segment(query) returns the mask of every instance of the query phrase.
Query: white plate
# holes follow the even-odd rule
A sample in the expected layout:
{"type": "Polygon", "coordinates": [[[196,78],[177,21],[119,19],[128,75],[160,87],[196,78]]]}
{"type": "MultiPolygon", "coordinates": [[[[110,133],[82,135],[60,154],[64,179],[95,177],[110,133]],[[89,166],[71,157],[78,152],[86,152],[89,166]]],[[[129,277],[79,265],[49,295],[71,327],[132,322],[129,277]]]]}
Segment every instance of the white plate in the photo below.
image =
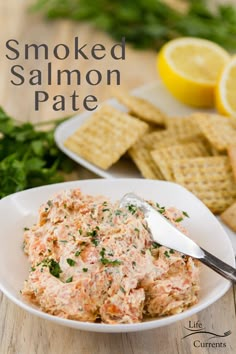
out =
{"type": "Polygon", "coordinates": [[[103,194],[114,200],[120,199],[126,192],[134,192],[145,198],[154,200],[163,205],[176,207],[189,213],[190,218],[185,220],[184,223],[193,239],[203,247],[231,265],[235,266],[233,249],[229,240],[221,225],[209,210],[191,193],[179,185],[169,182],[138,179],[97,179],[63,183],[31,189],[8,196],[0,201],[0,285],[0,289],[14,302],[31,313],[59,324],[83,330],[98,332],[122,332],[139,331],[168,325],[192,315],[208,306],[224,295],[230,286],[230,282],[220,276],[210,269],[202,265],[201,278],[201,287],[199,303],[180,314],[165,317],[135,324],[112,325],[95,323],[87,323],[64,319],[47,314],[22,299],[20,292],[24,281],[27,277],[29,269],[29,263],[22,250],[23,234],[23,228],[32,225],[36,220],[37,211],[41,203],[49,199],[51,195],[58,191],[77,187],[81,188],[82,192],[94,195],[103,194]]]}
{"type": "MultiPolygon", "coordinates": [[[[89,112],[85,112],[70,119],[58,126],[55,133],[55,140],[59,148],[67,155],[79,164],[98,175],[105,178],[131,178],[142,177],[136,167],[131,160],[125,159],[119,160],[116,164],[106,171],[98,167],[72,152],[64,146],[64,141],[78,129],[81,124],[93,113],[89,112]]],[[[139,88],[133,91],[133,94],[148,100],[158,107],[164,112],[169,115],[175,117],[188,115],[196,111],[196,109],[190,107],[180,103],[171,95],[160,81],[150,84],[139,88]]],[[[236,256],[236,233],[233,232],[222,223],[226,231],[229,236],[233,246],[235,254],[236,256]]],[[[106,102],[113,106],[127,112],[124,106],[120,105],[115,99],[111,99],[106,102]]],[[[204,109],[205,112],[212,112],[214,111],[204,109]]]]}
{"type": "MultiPolygon", "coordinates": [[[[89,117],[92,113],[87,111],[72,118],[59,125],[55,132],[55,141],[59,148],[67,155],[79,164],[83,166],[98,175],[105,178],[130,178],[141,177],[141,176],[135,165],[129,159],[121,159],[108,170],[103,170],[74,153],[64,146],[64,141],[78,129],[89,117]]],[[[149,84],[132,91],[132,93],[140,97],[147,99],[167,114],[174,117],[187,115],[196,111],[196,110],[182,104],[173,98],[160,81],[149,84]]],[[[124,106],[118,103],[116,99],[110,99],[105,102],[126,113],[127,109],[124,106]]]]}

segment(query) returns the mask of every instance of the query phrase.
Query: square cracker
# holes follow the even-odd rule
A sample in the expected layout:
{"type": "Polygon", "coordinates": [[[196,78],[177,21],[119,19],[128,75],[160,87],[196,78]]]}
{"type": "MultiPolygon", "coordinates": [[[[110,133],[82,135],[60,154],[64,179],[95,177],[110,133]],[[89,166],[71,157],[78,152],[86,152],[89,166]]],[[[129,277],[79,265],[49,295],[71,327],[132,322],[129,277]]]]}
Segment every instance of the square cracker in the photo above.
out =
{"type": "Polygon", "coordinates": [[[151,155],[151,150],[158,148],[163,147],[169,146],[170,144],[174,144],[178,143],[178,139],[170,132],[167,130],[161,130],[157,131],[154,131],[150,133],[145,134],[140,141],[139,141],[128,151],[131,157],[139,169],[143,177],[151,179],[163,179],[163,176],[159,168],[155,163],[151,155]]]}
{"type": "Polygon", "coordinates": [[[176,182],[182,185],[191,191],[205,203],[212,212],[216,213],[220,213],[222,212],[233,203],[236,197],[236,183],[234,182],[233,175],[229,160],[227,156],[212,156],[210,157],[199,157],[187,159],[174,160],[172,163],[173,174],[176,182]]]}
{"type": "Polygon", "coordinates": [[[122,92],[118,90],[114,92],[115,96],[119,102],[128,108],[132,115],[133,115],[149,123],[153,123],[159,125],[165,125],[165,114],[162,112],[154,105],[150,102],[142,98],[135,96],[130,95],[128,92],[122,92]]]}
{"type": "Polygon", "coordinates": [[[196,113],[191,115],[194,117],[201,131],[209,142],[211,143],[213,147],[219,151],[226,151],[229,145],[236,144],[236,128],[233,122],[233,118],[221,116],[216,114],[196,113]]]}
{"type": "Polygon", "coordinates": [[[200,141],[201,142],[195,142],[183,144],[170,145],[170,146],[158,149],[151,151],[151,155],[154,161],[159,168],[165,179],[169,181],[173,181],[174,179],[173,172],[171,164],[173,160],[180,159],[196,157],[205,156],[209,155],[207,149],[204,144],[200,141]]]}
{"type": "Polygon", "coordinates": [[[166,118],[166,122],[167,128],[171,133],[177,136],[180,141],[191,140],[195,139],[202,135],[200,128],[198,126],[195,121],[194,116],[188,115],[190,116],[182,117],[170,117],[166,118]]]}
{"type": "Polygon", "coordinates": [[[64,142],[65,146],[72,151],[100,168],[107,169],[116,162],[117,162],[122,155],[149,129],[147,124],[125,113],[119,111],[112,107],[107,105],[98,110],[73,134],[64,142]]]}
{"type": "Polygon", "coordinates": [[[129,154],[136,165],[140,171],[143,177],[149,179],[163,179],[163,177],[159,169],[154,162],[151,156],[150,151],[147,146],[145,142],[145,141],[140,140],[142,141],[138,142],[132,146],[129,150],[129,154]]]}
{"type": "Polygon", "coordinates": [[[167,128],[169,129],[163,130],[155,131],[145,135],[145,140],[148,147],[151,150],[167,147],[178,144],[183,144],[193,142],[199,143],[204,146],[204,150],[208,151],[208,154],[211,155],[211,147],[209,143],[204,137],[203,135],[195,135],[190,138],[190,135],[184,135],[182,134],[180,129],[174,130],[175,129],[171,129],[167,128]]]}
{"type": "Polygon", "coordinates": [[[234,178],[236,182],[236,145],[234,146],[232,145],[228,147],[228,154],[230,161],[233,172],[234,178]]]}
{"type": "Polygon", "coordinates": [[[143,138],[143,142],[144,142],[146,147],[150,150],[152,150],[160,148],[169,146],[175,144],[180,143],[180,142],[177,136],[168,130],[163,130],[159,131],[155,131],[145,135],[143,138]]]}
{"type": "Polygon", "coordinates": [[[236,202],[233,204],[228,208],[221,214],[221,218],[225,224],[231,228],[232,230],[236,232],[236,202]]]}

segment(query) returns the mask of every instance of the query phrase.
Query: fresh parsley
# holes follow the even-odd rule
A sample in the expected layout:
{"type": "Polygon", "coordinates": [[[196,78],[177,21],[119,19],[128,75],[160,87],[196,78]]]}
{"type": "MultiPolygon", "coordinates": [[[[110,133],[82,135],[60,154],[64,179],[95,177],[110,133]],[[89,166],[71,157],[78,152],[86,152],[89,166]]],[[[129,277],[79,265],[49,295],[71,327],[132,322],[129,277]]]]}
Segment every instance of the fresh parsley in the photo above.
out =
{"type": "Polygon", "coordinates": [[[160,248],[161,246],[162,245],[154,241],[153,243],[152,241],[152,247],[156,249],[156,248],[160,248]]]}
{"type": "Polygon", "coordinates": [[[162,214],[165,212],[165,207],[163,206],[161,207],[157,202],[156,204],[157,209],[158,207],[158,212],[162,214]]]}
{"type": "Polygon", "coordinates": [[[106,258],[101,258],[100,260],[103,265],[111,265],[115,266],[123,264],[122,263],[122,262],[118,260],[114,260],[112,261],[106,258]]]}
{"type": "Polygon", "coordinates": [[[69,265],[71,266],[75,266],[76,262],[72,259],[71,258],[67,258],[67,260],[66,260],[69,265]]]}
{"type": "Polygon", "coordinates": [[[137,207],[135,205],[131,204],[129,206],[128,204],[128,209],[130,213],[131,211],[131,214],[135,214],[137,210],[137,207]]]}
{"type": "Polygon", "coordinates": [[[103,265],[109,265],[116,266],[122,264],[122,262],[118,260],[112,260],[105,258],[105,254],[106,252],[105,248],[102,248],[102,250],[100,252],[101,257],[100,260],[103,265]]]}
{"type": "Polygon", "coordinates": [[[67,283],[71,283],[73,281],[73,277],[72,276],[68,278],[65,282],[67,283]]]}
{"type": "Polygon", "coordinates": [[[102,248],[102,250],[100,252],[101,257],[104,258],[106,250],[104,249],[106,248],[102,248]]]}
{"type": "Polygon", "coordinates": [[[41,272],[43,271],[43,267],[48,267],[49,269],[50,274],[58,278],[59,278],[60,274],[62,271],[60,267],[60,264],[53,259],[45,258],[47,259],[45,259],[37,264],[37,266],[42,265],[41,272]]]}
{"type": "Polygon", "coordinates": [[[93,243],[95,247],[97,247],[99,243],[99,240],[96,238],[92,238],[92,243],[93,243]]]}
{"type": "Polygon", "coordinates": [[[72,161],[63,154],[57,147],[54,140],[54,131],[57,124],[63,121],[62,119],[53,122],[45,122],[45,125],[50,123],[53,128],[47,131],[38,130],[43,123],[32,124],[28,122],[22,123],[17,122],[12,118],[0,107],[0,131],[1,135],[0,142],[0,199],[12,193],[29,188],[62,181],[63,179],[61,172],[68,172],[72,170],[72,161]]]}
{"type": "Polygon", "coordinates": [[[51,275],[56,276],[54,277],[59,278],[60,274],[61,272],[62,274],[62,271],[60,267],[60,264],[53,259],[46,259],[44,260],[40,263],[37,265],[41,264],[43,268],[44,267],[49,267],[49,271],[51,275]]]}
{"type": "Polygon", "coordinates": [[[176,219],[175,218],[175,222],[178,222],[176,223],[183,221],[183,219],[184,218],[180,217],[176,219]]]}
{"type": "Polygon", "coordinates": [[[182,211],[183,215],[186,217],[190,218],[190,217],[186,211],[182,211]]]}
{"type": "Polygon", "coordinates": [[[167,250],[166,252],[165,250],[164,255],[168,258],[170,258],[170,256],[167,250]]]}
{"type": "Polygon", "coordinates": [[[49,270],[52,275],[58,278],[59,278],[60,274],[61,272],[62,274],[62,271],[60,267],[59,263],[52,259],[49,266],[49,270]]]}
{"type": "Polygon", "coordinates": [[[94,230],[87,232],[87,236],[96,237],[97,235],[97,231],[95,228],[94,230]]]}
{"type": "Polygon", "coordinates": [[[212,11],[209,6],[211,2],[208,0],[200,0],[196,1],[190,0],[185,0],[186,10],[180,11],[163,0],[127,0],[124,7],[124,1],[118,0],[99,0],[35,0],[34,10],[42,11],[49,19],[62,18],[67,18],[79,21],[90,21],[98,28],[110,34],[114,39],[119,40],[125,35],[126,41],[138,48],[150,48],[153,50],[158,50],[166,42],[171,39],[182,36],[200,37],[211,40],[230,50],[236,50],[236,9],[235,5],[225,4],[216,5],[212,11]]]}
{"type": "Polygon", "coordinates": [[[125,294],[126,293],[125,289],[121,286],[120,285],[120,290],[125,294]]]}

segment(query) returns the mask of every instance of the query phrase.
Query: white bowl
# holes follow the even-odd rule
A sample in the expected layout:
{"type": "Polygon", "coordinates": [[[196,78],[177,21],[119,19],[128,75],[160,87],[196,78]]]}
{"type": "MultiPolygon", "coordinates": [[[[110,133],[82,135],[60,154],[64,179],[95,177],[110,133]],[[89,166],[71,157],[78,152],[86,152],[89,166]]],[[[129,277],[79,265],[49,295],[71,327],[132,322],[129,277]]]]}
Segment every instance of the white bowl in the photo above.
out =
{"type": "Polygon", "coordinates": [[[25,301],[20,293],[24,280],[28,277],[29,263],[22,250],[23,237],[23,228],[31,225],[35,222],[39,206],[56,192],[64,189],[81,188],[82,192],[94,195],[105,195],[114,200],[120,199],[126,192],[134,192],[144,198],[151,199],[165,206],[174,206],[189,213],[190,219],[185,219],[184,224],[189,231],[191,236],[198,244],[224,261],[233,266],[235,265],[233,249],[227,235],[218,221],[202,202],[184,188],[176,184],[162,181],[156,181],[137,179],[97,179],[63,183],[36,188],[11,195],[0,201],[0,288],[8,298],[18,305],[31,313],[59,324],[83,330],[98,332],[126,332],[146,330],[171,324],[194,314],[202,310],[224,295],[230,286],[230,282],[223,278],[207,267],[202,266],[201,275],[201,288],[199,302],[184,312],[176,315],[147,320],[143,323],[110,325],[106,324],[82,322],[64,319],[44,313],[38,308],[25,301]]]}

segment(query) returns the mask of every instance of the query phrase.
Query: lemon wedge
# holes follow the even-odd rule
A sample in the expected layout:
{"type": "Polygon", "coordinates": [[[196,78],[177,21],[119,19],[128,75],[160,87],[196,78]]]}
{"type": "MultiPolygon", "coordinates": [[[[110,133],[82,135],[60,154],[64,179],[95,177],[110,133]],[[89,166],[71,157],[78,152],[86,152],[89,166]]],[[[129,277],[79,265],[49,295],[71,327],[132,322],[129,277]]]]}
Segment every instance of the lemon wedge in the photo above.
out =
{"type": "Polygon", "coordinates": [[[232,58],[232,59],[224,68],[220,75],[216,88],[216,107],[219,112],[226,115],[231,116],[235,116],[236,118],[236,56],[232,58]]]}
{"type": "Polygon", "coordinates": [[[222,48],[218,45],[210,41],[203,39],[187,37],[188,38],[183,37],[170,41],[162,47],[157,59],[158,70],[161,78],[166,86],[173,95],[175,97],[186,104],[197,107],[212,107],[214,104],[214,92],[218,77],[221,70],[230,59],[229,54],[222,48]]]}

